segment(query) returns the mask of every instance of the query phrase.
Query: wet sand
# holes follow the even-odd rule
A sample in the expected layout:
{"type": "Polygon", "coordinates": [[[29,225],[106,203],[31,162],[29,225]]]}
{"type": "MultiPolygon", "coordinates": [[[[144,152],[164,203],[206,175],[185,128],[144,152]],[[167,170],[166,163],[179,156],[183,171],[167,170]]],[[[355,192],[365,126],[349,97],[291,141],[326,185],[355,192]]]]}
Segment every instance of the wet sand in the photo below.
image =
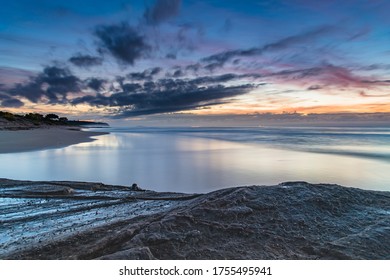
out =
{"type": "Polygon", "coordinates": [[[390,259],[390,192],[369,191],[326,184],[311,184],[304,182],[288,182],[273,186],[253,186],[224,189],[206,194],[193,195],[174,193],[163,193],[139,190],[124,186],[114,186],[98,183],[76,182],[35,182],[0,179],[0,259],[390,259]]]}
{"type": "Polygon", "coordinates": [[[46,128],[42,128],[23,130],[0,130],[0,153],[8,153],[23,152],[46,149],[60,148],[75,144],[94,141],[92,137],[105,134],[105,133],[82,131],[78,128],[60,127],[48,127],[46,128]]]}

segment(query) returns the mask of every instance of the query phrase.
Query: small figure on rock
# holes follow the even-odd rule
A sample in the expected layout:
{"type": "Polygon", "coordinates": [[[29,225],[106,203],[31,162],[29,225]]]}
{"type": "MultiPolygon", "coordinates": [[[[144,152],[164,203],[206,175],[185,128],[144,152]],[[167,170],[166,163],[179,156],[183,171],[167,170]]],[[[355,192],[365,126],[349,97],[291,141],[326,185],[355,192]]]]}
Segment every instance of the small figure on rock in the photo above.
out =
{"type": "Polygon", "coordinates": [[[142,189],[135,183],[133,183],[130,189],[133,191],[143,191],[143,189],[142,189]]]}

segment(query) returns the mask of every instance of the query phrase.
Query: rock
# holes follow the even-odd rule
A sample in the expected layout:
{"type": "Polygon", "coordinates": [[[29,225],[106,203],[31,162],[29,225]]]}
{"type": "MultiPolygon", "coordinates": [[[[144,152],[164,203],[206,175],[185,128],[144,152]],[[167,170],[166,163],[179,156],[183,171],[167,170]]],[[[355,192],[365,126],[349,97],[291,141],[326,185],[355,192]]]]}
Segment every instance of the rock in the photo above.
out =
{"type": "Polygon", "coordinates": [[[149,248],[154,257],[161,259],[390,259],[390,216],[382,211],[390,208],[390,193],[367,191],[333,185],[313,185],[302,182],[290,182],[287,189],[285,184],[279,186],[235,188],[217,191],[187,202],[166,214],[162,219],[145,221],[148,225],[133,238],[134,246],[141,244],[149,248]]]}
{"type": "MultiPolygon", "coordinates": [[[[13,251],[6,251],[11,241],[0,249],[0,259],[206,259],[390,259],[390,193],[371,191],[326,184],[311,184],[304,182],[290,182],[274,186],[255,186],[224,189],[201,195],[184,196],[180,194],[166,193],[158,193],[146,191],[132,200],[120,198],[129,193],[127,187],[103,185],[105,192],[98,198],[89,194],[90,190],[89,183],[72,182],[25,182],[0,179],[0,193],[10,205],[0,204],[0,208],[4,213],[1,219],[6,220],[7,231],[12,232],[13,251]],[[32,205],[13,203],[12,198],[19,199],[26,195],[26,190],[33,191],[36,197],[42,196],[46,201],[39,206],[42,215],[33,212],[29,218],[14,214],[35,211],[32,205]],[[72,214],[76,217],[85,216],[79,224],[75,233],[69,231],[65,224],[60,222],[48,229],[44,226],[46,222],[60,219],[71,220],[72,214]],[[20,232],[20,221],[36,223],[33,230],[41,230],[39,236],[34,236],[34,232],[28,233],[27,240],[22,239],[28,226],[20,232]],[[68,192],[67,185],[79,191],[77,196],[47,198],[48,193],[68,192]],[[57,230],[57,240],[45,239],[45,230],[57,230]],[[58,206],[65,207],[59,212],[51,210],[58,206]],[[80,199],[85,199],[93,204],[80,203],[80,199]],[[34,248],[23,247],[34,242],[34,248]],[[102,215],[111,217],[102,221],[102,215]],[[68,206],[74,203],[71,212],[68,206]],[[99,216],[90,214],[99,211],[99,216]],[[112,193],[118,193],[116,197],[112,193]]],[[[131,190],[138,191],[142,190],[134,183],[131,190]]]]}
{"type": "Polygon", "coordinates": [[[131,191],[145,191],[139,187],[136,183],[133,183],[131,187],[130,188],[131,191]]]}
{"type": "Polygon", "coordinates": [[[104,260],[129,260],[127,259],[136,260],[156,260],[156,259],[151,252],[148,247],[142,247],[138,248],[135,248],[116,252],[112,254],[103,256],[97,259],[104,260]]]}
{"type": "Polygon", "coordinates": [[[73,188],[65,186],[45,185],[41,186],[34,186],[28,189],[25,190],[26,194],[39,195],[54,195],[52,196],[70,195],[74,193],[75,192],[73,188]]]}

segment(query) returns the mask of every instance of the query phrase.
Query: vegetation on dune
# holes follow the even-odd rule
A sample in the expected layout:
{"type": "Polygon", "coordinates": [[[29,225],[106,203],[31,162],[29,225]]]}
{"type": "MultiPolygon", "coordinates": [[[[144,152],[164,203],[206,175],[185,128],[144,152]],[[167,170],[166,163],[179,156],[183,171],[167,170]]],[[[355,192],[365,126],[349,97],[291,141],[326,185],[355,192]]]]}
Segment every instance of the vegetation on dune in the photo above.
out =
{"type": "Polygon", "coordinates": [[[101,125],[105,126],[109,124],[100,122],[85,121],[75,120],[70,120],[66,117],[61,117],[55,114],[51,113],[45,115],[37,113],[28,113],[24,115],[17,114],[13,114],[9,112],[0,111],[0,119],[2,118],[11,124],[16,123],[22,123],[26,125],[38,126],[47,125],[65,125],[69,126],[69,125],[73,126],[86,125],[101,125]]]}

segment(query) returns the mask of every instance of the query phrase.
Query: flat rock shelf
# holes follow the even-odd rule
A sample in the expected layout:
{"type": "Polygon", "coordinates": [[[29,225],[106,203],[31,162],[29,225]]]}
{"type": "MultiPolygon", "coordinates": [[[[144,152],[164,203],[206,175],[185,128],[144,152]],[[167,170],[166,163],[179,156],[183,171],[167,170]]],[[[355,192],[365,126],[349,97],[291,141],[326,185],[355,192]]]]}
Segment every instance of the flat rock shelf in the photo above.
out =
{"type": "Polygon", "coordinates": [[[304,182],[287,182],[272,186],[249,186],[224,189],[205,194],[160,193],[131,187],[106,185],[99,183],[75,182],[37,182],[0,179],[0,259],[7,259],[390,259],[390,192],[377,192],[326,184],[311,184],[304,182]]]}

